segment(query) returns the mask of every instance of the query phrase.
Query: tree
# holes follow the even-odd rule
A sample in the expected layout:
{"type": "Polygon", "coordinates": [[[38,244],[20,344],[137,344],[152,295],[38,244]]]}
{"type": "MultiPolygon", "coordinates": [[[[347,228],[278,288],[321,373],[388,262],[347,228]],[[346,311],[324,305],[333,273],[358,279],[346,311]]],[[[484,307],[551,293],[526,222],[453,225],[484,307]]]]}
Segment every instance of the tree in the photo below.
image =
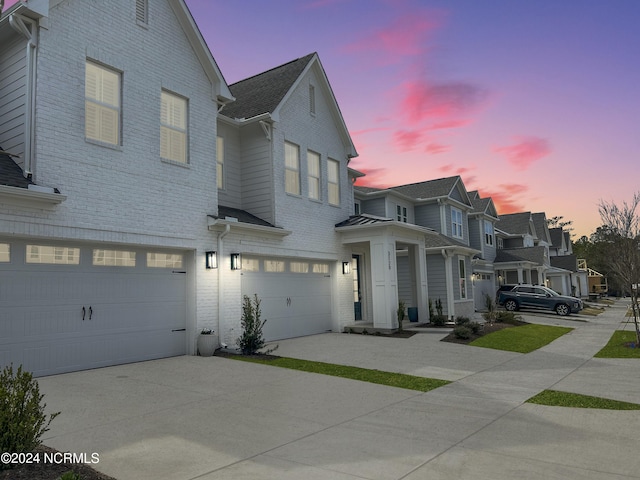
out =
{"type": "Polygon", "coordinates": [[[609,273],[619,281],[620,285],[630,292],[633,317],[636,333],[637,344],[640,345],[640,306],[639,302],[640,284],[640,217],[637,211],[640,201],[640,192],[636,192],[629,204],[625,201],[620,205],[610,202],[600,201],[598,208],[603,224],[600,231],[603,240],[609,243],[608,255],[606,260],[610,267],[609,273]]]}
{"type": "Polygon", "coordinates": [[[563,216],[554,216],[554,217],[547,219],[547,224],[548,228],[562,228],[563,230],[571,233],[574,230],[572,226],[573,220],[565,221],[563,216]]]}

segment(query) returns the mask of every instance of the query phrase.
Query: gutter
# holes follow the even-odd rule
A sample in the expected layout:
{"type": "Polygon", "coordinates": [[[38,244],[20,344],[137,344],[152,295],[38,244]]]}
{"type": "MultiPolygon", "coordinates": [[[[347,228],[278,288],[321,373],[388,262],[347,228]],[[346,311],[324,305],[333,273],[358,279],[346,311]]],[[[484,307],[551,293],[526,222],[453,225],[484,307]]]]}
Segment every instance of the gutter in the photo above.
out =
{"type": "MultiPolygon", "coordinates": [[[[218,304],[217,327],[217,331],[221,334],[220,324],[220,320],[223,313],[223,308],[222,304],[224,295],[223,294],[222,268],[221,263],[223,247],[223,238],[229,233],[231,228],[229,224],[227,224],[225,230],[218,234],[217,238],[218,272],[218,283],[217,287],[218,293],[218,304]]],[[[222,335],[219,336],[220,341],[222,341],[222,335]]]]}

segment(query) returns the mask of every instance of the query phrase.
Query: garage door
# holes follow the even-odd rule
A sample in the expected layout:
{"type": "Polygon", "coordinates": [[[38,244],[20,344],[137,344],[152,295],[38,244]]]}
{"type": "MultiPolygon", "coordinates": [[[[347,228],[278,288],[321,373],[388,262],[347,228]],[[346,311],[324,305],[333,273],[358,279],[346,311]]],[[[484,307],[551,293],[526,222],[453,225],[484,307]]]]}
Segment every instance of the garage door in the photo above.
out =
{"type": "Polygon", "coordinates": [[[103,247],[82,247],[42,242],[0,242],[0,268],[0,365],[19,365],[39,376],[184,354],[186,350],[186,275],[183,269],[183,254],[179,252],[165,252],[103,247]]]}
{"type": "Polygon", "coordinates": [[[252,297],[256,293],[261,301],[262,318],[267,320],[263,332],[267,341],[327,332],[332,328],[331,312],[332,308],[330,266],[327,262],[311,260],[296,260],[250,257],[244,256],[242,260],[242,294],[252,297]]]}
{"type": "Polygon", "coordinates": [[[485,310],[485,295],[489,295],[493,300],[495,297],[496,289],[492,274],[476,274],[476,278],[474,281],[474,290],[475,310],[485,310]]]}

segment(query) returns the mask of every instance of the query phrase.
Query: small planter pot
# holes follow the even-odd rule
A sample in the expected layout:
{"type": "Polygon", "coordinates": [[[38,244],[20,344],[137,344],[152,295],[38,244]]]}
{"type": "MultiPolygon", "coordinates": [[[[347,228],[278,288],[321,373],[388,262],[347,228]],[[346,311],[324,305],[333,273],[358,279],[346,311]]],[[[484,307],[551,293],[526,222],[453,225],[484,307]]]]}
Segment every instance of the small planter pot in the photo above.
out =
{"type": "Polygon", "coordinates": [[[213,355],[215,351],[218,347],[218,335],[211,333],[213,334],[199,334],[197,341],[197,349],[199,355],[205,357],[209,357],[213,355]]]}

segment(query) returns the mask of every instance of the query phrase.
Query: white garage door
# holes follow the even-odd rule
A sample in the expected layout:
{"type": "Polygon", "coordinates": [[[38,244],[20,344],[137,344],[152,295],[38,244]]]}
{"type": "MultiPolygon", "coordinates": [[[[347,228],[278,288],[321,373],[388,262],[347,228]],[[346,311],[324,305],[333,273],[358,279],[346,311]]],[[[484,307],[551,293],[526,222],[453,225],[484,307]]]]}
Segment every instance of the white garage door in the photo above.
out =
{"type": "Polygon", "coordinates": [[[186,275],[182,267],[183,253],[103,247],[79,247],[75,245],[51,245],[44,242],[0,242],[0,365],[19,365],[39,376],[185,354],[186,348],[186,275]]]}
{"type": "Polygon", "coordinates": [[[474,290],[475,310],[485,310],[485,295],[489,295],[493,299],[495,299],[496,288],[492,274],[476,274],[477,277],[474,281],[474,290]]]}
{"type": "Polygon", "coordinates": [[[330,265],[326,262],[311,260],[296,260],[250,257],[244,256],[242,260],[242,293],[252,298],[256,293],[261,301],[262,318],[267,320],[263,332],[267,341],[296,337],[330,331],[332,327],[331,314],[332,308],[330,265]]]}

